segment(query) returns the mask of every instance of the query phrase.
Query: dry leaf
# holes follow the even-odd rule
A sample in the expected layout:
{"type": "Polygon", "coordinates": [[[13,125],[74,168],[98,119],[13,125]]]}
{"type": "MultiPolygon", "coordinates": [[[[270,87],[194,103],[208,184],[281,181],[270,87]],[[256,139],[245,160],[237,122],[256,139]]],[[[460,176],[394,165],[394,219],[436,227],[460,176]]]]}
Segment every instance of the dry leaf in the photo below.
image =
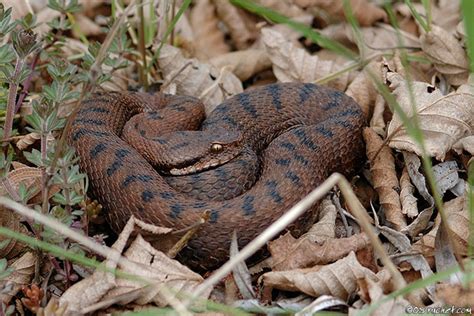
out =
{"type": "Polygon", "coordinates": [[[331,200],[330,195],[322,200],[318,208],[318,215],[319,219],[303,236],[313,243],[321,244],[327,240],[332,239],[336,237],[335,232],[337,213],[336,207],[331,200]]]}
{"type": "Polygon", "coordinates": [[[386,295],[385,293],[391,290],[384,285],[390,283],[390,275],[387,270],[381,270],[377,275],[381,280],[375,281],[370,278],[365,277],[358,280],[359,289],[359,294],[364,301],[368,303],[376,302],[380,302],[385,299],[383,303],[378,306],[377,309],[369,314],[375,316],[396,315],[401,315],[405,313],[407,306],[410,306],[409,302],[402,297],[386,300],[386,295]]]}
{"type": "Polygon", "coordinates": [[[179,49],[169,45],[164,45],[161,52],[158,62],[166,81],[175,83],[177,89],[176,93],[180,95],[188,95],[200,98],[206,106],[206,113],[210,113],[214,108],[228,97],[243,91],[242,85],[239,79],[233,74],[225,69],[219,70],[213,66],[200,62],[195,59],[188,59],[184,57],[179,49]]]}
{"type": "Polygon", "coordinates": [[[453,149],[456,153],[461,154],[463,150],[467,152],[472,155],[474,155],[474,136],[469,136],[462,138],[456,142],[453,146],[453,149]]]}
{"type": "MultiPolygon", "coordinates": [[[[252,299],[256,298],[256,294],[252,287],[251,275],[245,261],[241,261],[236,265],[232,271],[235,282],[239,290],[241,296],[245,299],[252,299]]],[[[230,249],[230,259],[236,256],[239,251],[238,246],[237,235],[234,230],[232,237],[230,249]]]]}
{"type": "Polygon", "coordinates": [[[409,152],[403,151],[403,154],[406,167],[412,183],[414,184],[418,191],[421,196],[429,203],[430,207],[434,205],[434,200],[429,191],[426,184],[426,180],[423,174],[419,170],[421,166],[421,162],[419,157],[414,154],[409,152]]]}
{"type": "Polygon", "coordinates": [[[363,233],[357,234],[347,238],[329,239],[321,244],[317,244],[304,237],[296,239],[288,233],[279,238],[268,243],[268,248],[272,256],[273,262],[273,269],[279,271],[310,267],[317,264],[324,264],[333,262],[345,256],[352,251],[358,251],[370,245],[368,237],[363,233]]]}
{"type": "Polygon", "coordinates": [[[406,227],[406,221],[402,213],[399,194],[399,184],[395,168],[395,162],[391,150],[386,146],[378,135],[371,128],[365,128],[363,132],[364,137],[367,148],[367,153],[370,163],[370,169],[372,177],[373,185],[379,196],[379,202],[383,208],[387,221],[398,231],[406,227]]]}
{"type": "Polygon", "coordinates": [[[228,52],[230,47],[225,43],[224,34],[218,26],[219,21],[216,16],[214,4],[209,0],[200,0],[202,1],[197,1],[190,14],[190,22],[194,31],[194,38],[193,42],[195,47],[195,55],[198,59],[205,60],[213,57],[217,57],[228,52]]]}
{"type": "Polygon", "coordinates": [[[374,106],[377,95],[376,91],[374,87],[370,78],[365,72],[359,72],[349,85],[346,90],[346,94],[352,97],[360,106],[366,117],[370,117],[370,113],[371,113],[374,106]]]}
{"type": "MultiPolygon", "coordinates": [[[[102,34],[103,32],[102,28],[93,21],[83,14],[77,14],[76,16],[76,20],[77,26],[81,33],[75,34],[76,39],[81,37],[79,36],[98,36],[102,34]]],[[[73,28],[73,32],[75,32],[74,30],[73,28]]]]}
{"type": "Polygon", "coordinates": [[[385,137],[386,136],[385,129],[386,126],[384,118],[385,108],[385,100],[381,94],[377,94],[373,113],[369,126],[379,135],[383,137],[385,137]]]}
{"type": "MultiPolygon", "coordinates": [[[[135,276],[139,279],[116,278],[114,274],[102,269],[96,270],[93,275],[75,284],[62,295],[60,301],[60,306],[67,306],[68,312],[90,313],[99,309],[107,307],[113,304],[126,304],[133,301],[138,304],[143,305],[152,302],[160,306],[164,306],[170,303],[165,291],[171,291],[174,295],[179,292],[186,293],[193,293],[194,289],[204,281],[202,277],[154,248],[139,235],[135,239],[125,253],[126,260],[118,258],[126,245],[135,225],[149,233],[161,234],[169,233],[171,229],[148,224],[136,219],[132,216],[127,223],[119,237],[112,247],[116,251],[104,262],[108,270],[118,268],[127,274],[135,276]]],[[[212,288],[201,297],[207,298],[212,288]]]]}
{"type": "Polygon", "coordinates": [[[469,63],[466,52],[456,38],[441,27],[435,25],[431,25],[431,30],[428,32],[421,35],[420,40],[421,46],[426,55],[433,63],[436,69],[441,73],[445,75],[449,83],[456,86],[465,83],[469,74],[469,63]]]}
{"type": "MultiPolygon", "coordinates": [[[[372,25],[374,22],[382,20],[387,20],[387,15],[384,10],[378,7],[370,1],[364,0],[351,0],[349,1],[353,15],[362,26],[372,25]]],[[[343,5],[343,1],[323,0],[295,0],[296,4],[304,8],[306,8],[314,6],[326,11],[330,14],[341,18],[345,18],[344,8],[343,5]]]]}
{"type": "Polygon", "coordinates": [[[377,277],[372,271],[360,265],[354,253],[352,251],[348,256],[334,263],[324,266],[319,266],[309,269],[294,270],[265,273],[262,277],[264,285],[268,287],[289,291],[300,291],[308,295],[316,297],[323,295],[330,295],[345,300],[357,291],[357,280],[364,277],[376,281],[377,277]]]}
{"type": "MultiPolygon", "coordinates": [[[[332,61],[326,61],[321,59],[317,56],[312,56],[303,49],[295,46],[288,41],[279,33],[265,27],[261,32],[269,56],[273,64],[273,72],[277,79],[282,82],[292,82],[296,81],[305,82],[313,82],[327,75],[337,71],[341,67],[332,61]]],[[[348,72],[346,74],[328,83],[329,86],[340,90],[344,90],[347,84],[347,80],[348,72]]]]}
{"type": "MultiPolygon", "coordinates": [[[[459,197],[444,203],[444,208],[448,221],[448,225],[450,228],[458,249],[462,255],[466,255],[469,232],[469,216],[467,204],[465,197],[459,197]]],[[[423,254],[427,260],[432,262],[435,246],[435,239],[439,226],[440,220],[438,214],[435,225],[431,231],[425,235],[413,245],[413,249],[423,254]]]]}
{"type": "MultiPolygon", "coordinates": [[[[394,28],[390,25],[386,24],[378,24],[377,26],[371,27],[363,27],[359,30],[362,37],[361,41],[364,45],[364,51],[365,57],[380,55],[381,50],[392,50],[400,45],[418,48],[420,46],[418,38],[406,32],[394,28]]],[[[353,28],[347,23],[333,25],[327,27],[320,32],[322,34],[334,40],[344,43],[348,43],[357,44],[358,38],[354,36],[353,28]]]]}
{"type": "Polygon", "coordinates": [[[402,213],[406,215],[410,218],[414,218],[418,215],[417,200],[414,195],[415,188],[410,181],[410,179],[407,168],[404,166],[400,180],[400,199],[402,206],[402,213]]]}
{"type": "MultiPolygon", "coordinates": [[[[163,287],[171,289],[174,295],[185,294],[192,294],[197,286],[201,284],[203,279],[199,274],[195,273],[188,268],[177,261],[168,257],[163,253],[154,249],[152,246],[139,235],[133,242],[125,254],[126,258],[140,266],[138,270],[134,267],[129,266],[128,264],[119,262],[119,268],[126,273],[140,277],[149,282],[151,282],[151,286],[145,289],[142,282],[121,278],[116,280],[116,287],[107,293],[101,300],[113,299],[114,297],[126,295],[126,293],[133,292],[138,289],[143,289],[137,299],[131,301],[131,297],[125,298],[125,301],[121,300],[121,304],[126,304],[132,301],[141,305],[147,304],[152,302],[160,306],[165,306],[170,303],[162,294],[163,287]]],[[[208,293],[204,294],[203,298],[207,297],[212,289],[209,289],[208,293]]]]}
{"type": "Polygon", "coordinates": [[[288,17],[295,18],[293,17],[298,17],[302,15],[304,15],[304,11],[299,7],[295,4],[292,3],[295,1],[283,0],[256,0],[255,2],[261,6],[275,11],[288,17]]]}
{"type": "Polygon", "coordinates": [[[467,286],[460,284],[455,284],[441,283],[436,286],[436,297],[446,304],[449,307],[456,308],[459,310],[452,310],[451,314],[472,314],[470,310],[474,309],[474,282],[470,281],[472,282],[467,286]]]}
{"type": "Polygon", "coordinates": [[[433,172],[435,177],[436,185],[437,183],[437,188],[442,196],[443,196],[446,191],[456,188],[460,183],[462,188],[464,185],[464,180],[460,179],[459,174],[458,175],[459,170],[456,161],[448,161],[437,164],[433,168],[433,172]]]}
{"type": "MultiPolygon", "coordinates": [[[[420,128],[424,135],[425,146],[427,154],[434,157],[439,160],[443,160],[446,154],[455,142],[463,137],[471,134],[474,122],[474,108],[472,104],[474,101],[474,94],[463,92],[453,92],[447,95],[443,95],[440,90],[427,83],[414,81],[411,86],[416,105],[418,120],[420,128]]],[[[395,112],[392,120],[389,125],[387,132],[390,139],[389,145],[393,148],[414,152],[418,155],[422,156],[422,151],[416,143],[408,134],[399,115],[395,112]]],[[[394,94],[401,108],[408,117],[412,117],[412,108],[410,94],[408,85],[405,79],[396,73],[388,73],[387,76],[394,94]]]]}
{"type": "MultiPolygon", "coordinates": [[[[259,23],[259,29],[265,28],[270,29],[279,33],[290,42],[294,45],[298,47],[304,47],[299,40],[304,36],[299,32],[293,28],[286,24],[282,24],[266,25],[268,24],[260,25],[259,23]]],[[[311,26],[312,22],[314,18],[311,14],[305,14],[291,19],[307,26],[311,26]]],[[[259,36],[256,41],[252,44],[251,49],[265,49],[265,44],[263,43],[262,36],[259,36]]]]}
{"type": "Polygon", "coordinates": [[[233,5],[229,1],[213,0],[218,15],[227,27],[231,37],[235,45],[238,50],[247,49],[255,40],[258,36],[257,30],[254,22],[247,12],[233,5]]]}
{"type": "MultiPolygon", "coordinates": [[[[19,139],[16,143],[17,148],[20,150],[24,150],[35,143],[35,142],[41,138],[41,137],[38,133],[34,132],[25,135],[21,135],[19,139]]],[[[55,140],[54,135],[50,134],[47,136],[47,140],[48,144],[51,144],[55,140]]]]}
{"type": "Polygon", "coordinates": [[[271,67],[272,64],[270,59],[265,50],[255,49],[250,49],[246,50],[242,50],[225,54],[222,54],[211,59],[208,62],[218,68],[222,68],[226,66],[232,72],[242,81],[246,80],[258,73],[271,67]]]}
{"type": "Polygon", "coordinates": [[[326,310],[333,308],[337,308],[339,309],[348,307],[348,304],[344,301],[338,298],[327,295],[321,295],[310,304],[302,309],[299,309],[299,311],[293,315],[298,316],[315,315],[316,313],[321,311],[326,310]]]}
{"type": "Polygon", "coordinates": [[[37,260],[36,256],[31,252],[27,252],[13,263],[8,266],[13,269],[13,272],[8,276],[0,280],[0,289],[9,289],[0,292],[0,301],[8,304],[13,297],[25,286],[29,285],[33,277],[35,265],[37,260]]]}
{"type": "MultiPolygon", "coordinates": [[[[460,9],[459,7],[460,1],[456,0],[441,0],[430,4],[430,13],[432,21],[435,21],[436,25],[450,32],[454,31],[454,29],[458,23],[460,19],[460,9]]],[[[414,24],[414,19],[410,9],[407,4],[402,2],[398,2],[393,4],[394,11],[407,18],[413,21],[414,24]]],[[[422,3],[417,3],[413,2],[412,4],[416,11],[422,16],[426,16],[426,12],[424,7],[422,3]]]]}

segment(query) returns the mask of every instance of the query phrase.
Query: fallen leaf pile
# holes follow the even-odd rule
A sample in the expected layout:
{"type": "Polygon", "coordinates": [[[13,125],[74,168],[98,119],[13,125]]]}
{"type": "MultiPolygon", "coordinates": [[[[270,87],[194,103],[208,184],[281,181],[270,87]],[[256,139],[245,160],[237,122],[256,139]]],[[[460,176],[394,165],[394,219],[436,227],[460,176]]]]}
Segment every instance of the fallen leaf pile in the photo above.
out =
{"type": "MultiPolygon", "coordinates": [[[[318,219],[310,230],[298,238],[287,232],[267,243],[267,258],[250,267],[241,262],[216,284],[209,283],[213,271],[200,275],[167,255],[180,251],[181,244],[167,254],[157,249],[140,233],[173,235],[169,228],[151,227],[132,218],[106,256],[81,246],[77,251],[102,263],[93,270],[0,235],[1,257],[8,259],[8,273],[0,278],[1,316],[10,307],[21,313],[26,309],[41,315],[61,315],[171,307],[185,315],[206,310],[202,300],[223,304],[212,307],[220,313],[243,311],[262,314],[290,312],[305,316],[324,309],[352,313],[370,309],[370,315],[404,314],[410,308],[449,306],[474,309],[474,284],[466,277],[474,265],[468,254],[473,241],[472,204],[469,167],[474,153],[474,78],[470,75],[465,33],[458,0],[431,1],[429,13],[421,3],[395,1],[393,6],[381,7],[381,1],[343,0],[196,0],[183,12],[179,11],[187,1],[120,1],[124,6],[101,0],[83,1],[81,10],[67,16],[68,21],[74,21],[74,27],[67,32],[62,54],[72,62],[87,52],[87,44],[97,40],[103,44],[107,38],[108,17],[113,13],[116,20],[125,12],[126,35],[135,50],[125,55],[132,62],[112,74],[112,80],[102,85],[105,90],[143,89],[143,75],[148,83],[157,83],[161,92],[198,97],[204,102],[208,114],[224,100],[247,89],[272,82],[310,82],[329,86],[345,92],[360,104],[369,125],[364,129],[367,163],[351,183],[359,199],[356,204],[369,216],[361,218],[343,189],[331,191],[319,205],[318,219]],[[139,49],[138,40],[137,27],[143,21],[158,28],[139,49]],[[426,281],[403,294],[391,295],[408,283],[426,281]],[[435,280],[433,276],[449,269],[458,269],[446,277],[435,280]],[[335,52],[328,43],[343,45],[346,51],[335,52]],[[199,294],[200,303],[189,301],[195,293],[199,294]],[[143,6],[145,14],[141,21],[138,6],[143,6]],[[139,74],[145,66],[150,67],[147,75],[139,74]],[[425,22],[420,24],[412,10],[425,22]],[[143,66],[142,54],[148,54],[143,66]],[[392,26],[389,16],[397,20],[392,26]]],[[[45,208],[41,189],[46,170],[24,164],[26,160],[17,158],[0,181],[0,194],[22,202],[38,211],[45,208]],[[24,201],[17,193],[26,189],[32,194],[24,201]]],[[[13,137],[16,157],[22,157],[22,152],[39,146],[40,135],[25,131],[25,116],[31,113],[32,102],[43,84],[49,80],[40,59],[29,93],[19,112],[18,135],[13,137]]],[[[50,31],[49,21],[61,15],[46,5],[46,1],[3,0],[4,7],[13,7],[14,19],[33,13],[37,19],[36,33],[42,36],[50,31]]],[[[19,233],[37,238],[43,232],[36,223],[1,207],[0,212],[2,226],[19,233]]],[[[85,225],[105,221],[89,214],[90,205],[101,206],[88,200],[81,204],[90,221],[84,220],[85,225]]],[[[58,115],[67,117],[74,106],[73,102],[59,106],[58,115]]],[[[50,200],[61,188],[52,186],[47,193],[50,200]]],[[[59,135],[52,133],[47,136],[50,143],[58,142],[59,135]]],[[[235,244],[231,250],[231,259],[239,254],[235,244]]],[[[95,241],[102,242],[103,235],[91,235],[95,241]]],[[[105,64],[103,71],[113,69],[105,64]]]]}

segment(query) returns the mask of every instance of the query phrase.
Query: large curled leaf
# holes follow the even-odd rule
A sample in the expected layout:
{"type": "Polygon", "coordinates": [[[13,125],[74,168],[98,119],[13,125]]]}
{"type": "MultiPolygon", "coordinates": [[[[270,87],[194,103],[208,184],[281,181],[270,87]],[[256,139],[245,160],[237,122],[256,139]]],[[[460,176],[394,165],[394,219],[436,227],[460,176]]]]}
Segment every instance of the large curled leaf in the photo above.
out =
{"type": "MultiPolygon", "coordinates": [[[[413,81],[411,85],[413,100],[415,101],[419,124],[424,136],[425,148],[427,154],[434,157],[439,160],[444,160],[445,155],[451,148],[456,141],[472,133],[474,121],[474,94],[470,93],[465,90],[443,95],[439,89],[427,83],[423,82],[413,81]]],[[[422,151],[418,144],[409,136],[398,113],[395,112],[392,120],[389,125],[387,132],[390,138],[390,147],[402,150],[406,150],[421,155],[422,151]]],[[[400,75],[396,73],[390,73],[386,76],[390,82],[390,86],[403,112],[410,118],[413,116],[412,105],[409,86],[406,80],[400,75]]]]}

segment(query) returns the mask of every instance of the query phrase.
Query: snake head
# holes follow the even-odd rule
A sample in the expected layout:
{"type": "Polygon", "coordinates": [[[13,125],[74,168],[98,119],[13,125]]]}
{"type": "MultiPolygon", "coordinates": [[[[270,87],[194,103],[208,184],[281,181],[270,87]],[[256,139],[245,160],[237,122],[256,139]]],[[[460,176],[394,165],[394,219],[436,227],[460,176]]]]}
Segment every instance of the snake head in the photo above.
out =
{"type": "Polygon", "coordinates": [[[163,148],[163,154],[161,155],[160,162],[157,167],[167,173],[174,175],[181,175],[190,174],[202,171],[224,164],[240,154],[243,146],[242,140],[242,136],[240,132],[224,130],[213,130],[211,131],[184,131],[167,134],[160,137],[163,148]]]}

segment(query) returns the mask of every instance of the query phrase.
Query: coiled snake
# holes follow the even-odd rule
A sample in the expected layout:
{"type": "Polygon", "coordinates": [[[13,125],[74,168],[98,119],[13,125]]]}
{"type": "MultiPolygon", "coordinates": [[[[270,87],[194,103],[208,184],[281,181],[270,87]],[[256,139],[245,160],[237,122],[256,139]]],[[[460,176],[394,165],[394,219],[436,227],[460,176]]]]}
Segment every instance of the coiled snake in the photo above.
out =
{"type": "MultiPolygon", "coordinates": [[[[80,166],[89,176],[93,193],[107,210],[108,220],[114,230],[119,231],[131,215],[153,224],[181,229],[194,225],[206,209],[211,217],[199,230],[180,254],[190,266],[205,269],[214,268],[228,257],[231,233],[235,230],[241,247],[254,238],[293,205],[321,183],[331,173],[337,171],[348,175],[360,167],[364,160],[364,146],[361,133],[365,120],[360,108],[352,99],[341,92],[314,84],[292,83],[280,83],[260,87],[235,95],[222,103],[202,122],[201,131],[172,132],[177,128],[195,128],[200,125],[204,113],[202,104],[196,98],[129,92],[97,93],[81,104],[69,135],[69,141],[76,149],[80,158],[80,166]],[[160,135],[147,135],[147,130],[140,127],[142,116],[158,123],[173,115],[178,115],[177,123],[159,125],[160,135]],[[168,174],[190,174],[181,182],[182,177],[164,177],[168,174]],[[133,147],[121,139],[125,127],[127,136],[133,147]],[[228,193],[230,199],[214,198],[228,193]],[[169,179],[179,179],[174,189],[170,184],[174,181],[169,179]],[[235,183],[244,181],[242,190],[235,183]],[[211,182],[200,187],[207,177],[211,182]],[[217,182],[218,177],[224,177],[224,181],[217,182]],[[142,140],[135,139],[137,132],[142,140]],[[131,125],[136,132],[128,130],[131,125]],[[202,173],[194,172],[211,169],[202,173]]],[[[289,228],[297,235],[305,231],[315,215],[316,205],[289,228]]]]}

